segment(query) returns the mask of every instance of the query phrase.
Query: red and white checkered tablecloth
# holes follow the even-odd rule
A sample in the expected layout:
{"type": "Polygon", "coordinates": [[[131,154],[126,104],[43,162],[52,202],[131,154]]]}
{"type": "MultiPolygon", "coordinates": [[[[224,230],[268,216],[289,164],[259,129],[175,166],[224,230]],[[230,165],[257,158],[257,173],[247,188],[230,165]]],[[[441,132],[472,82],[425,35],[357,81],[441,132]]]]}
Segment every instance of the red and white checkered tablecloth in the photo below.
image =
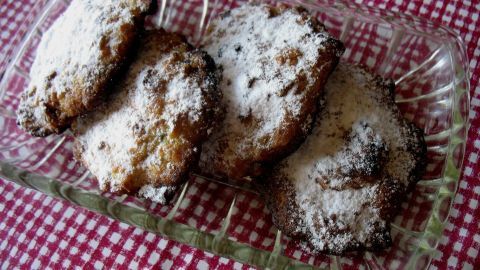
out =
{"type": "MultiPolygon", "coordinates": [[[[45,269],[52,268],[117,268],[127,266],[134,269],[141,268],[214,269],[246,269],[250,267],[234,261],[216,256],[188,246],[174,242],[72,205],[67,202],[58,200],[0,179],[0,269],[23,268],[45,269]]],[[[471,108],[470,115],[471,127],[469,132],[463,172],[450,217],[439,246],[439,252],[434,259],[429,269],[480,269],[480,259],[478,255],[480,248],[480,167],[478,163],[480,151],[480,63],[480,4],[468,1],[409,1],[355,0],[359,3],[411,14],[426,18],[443,24],[459,32],[466,45],[471,69],[471,108]]],[[[6,61],[25,32],[29,23],[29,13],[39,12],[32,6],[45,0],[5,0],[0,2],[0,73],[4,71],[6,61]]]]}

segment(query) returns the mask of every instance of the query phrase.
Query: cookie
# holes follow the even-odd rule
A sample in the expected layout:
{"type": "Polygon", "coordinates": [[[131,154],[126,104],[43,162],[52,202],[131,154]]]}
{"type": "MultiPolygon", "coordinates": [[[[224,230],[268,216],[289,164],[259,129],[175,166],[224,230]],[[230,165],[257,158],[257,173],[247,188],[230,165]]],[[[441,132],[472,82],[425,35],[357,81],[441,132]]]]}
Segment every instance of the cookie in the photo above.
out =
{"type": "Polygon", "coordinates": [[[394,84],[357,66],[344,63],[340,63],[329,79],[325,89],[324,108],[319,115],[312,133],[297,151],[277,165],[267,179],[259,184],[276,225],[283,232],[297,239],[306,241],[314,251],[335,254],[343,254],[350,251],[369,250],[373,251],[386,248],[391,244],[390,225],[407,193],[411,191],[422,175],[426,164],[426,146],[421,131],[402,117],[394,101],[394,84]]]}
{"type": "Polygon", "coordinates": [[[202,144],[206,139],[211,129],[221,118],[223,112],[220,108],[221,92],[217,90],[218,79],[214,62],[206,53],[192,47],[182,36],[161,30],[148,32],[142,40],[139,52],[123,80],[116,85],[113,93],[104,104],[91,113],[77,119],[72,126],[76,140],[74,148],[75,155],[91,172],[98,179],[101,190],[122,194],[126,193],[139,195],[161,203],[166,203],[177,187],[187,180],[189,173],[197,164],[202,144]]]}
{"type": "Polygon", "coordinates": [[[67,9],[44,34],[36,52],[36,56],[30,71],[30,81],[22,96],[17,113],[17,122],[19,126],[34,136],[46,136],[53,133],[61,133],[69,126],[76,116],[83,114],[91,110],[103,100],[110,82],[118,73],[124,65],[138,34],[143,26],[144,18],[153,6],[152,0],[121,0],[117,1],[89,0],[74,0],[67,9]]]}
{"type": "Polygon", "coordinates": [[[204,145],[199,166],[200,173],[209,176],[234,179],[252,178],[262,174],[267,168],[296,149],[310,131],[317,108],[317,104],[327,78],[337,63],[344,49],[342,44],[330,36],[322,25],[302,8],[275,7],[264,4],[247,4],[223,14],[212,21],[202,46],[214,59],[223,76],[219,87],[223,93],[223,103],[226,109],[225,120],[204,145]]]}

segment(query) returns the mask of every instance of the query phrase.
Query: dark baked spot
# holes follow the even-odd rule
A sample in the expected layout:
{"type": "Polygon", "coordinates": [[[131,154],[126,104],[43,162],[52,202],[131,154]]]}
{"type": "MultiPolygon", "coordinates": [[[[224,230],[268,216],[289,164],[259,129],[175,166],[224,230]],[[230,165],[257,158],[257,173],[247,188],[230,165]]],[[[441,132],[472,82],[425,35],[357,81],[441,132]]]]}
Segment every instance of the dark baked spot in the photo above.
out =
{"type": "Polygon", "coordinates": [[[252,78],[248,80],[247,88],[248,86],[248,88],[252,88],[254,84],[257,79],[256,78],[252,78]]]}
{"type": "Polygon", "coordinates": [[[234,50],[238,53],[241,52],[242,48],[243,47],[239,44],[237,44],[234,46],[234,50]]]}
{"type": "Polygon", "coordinates": [[[102,150],[105,149],[106,145],[106,144],[103,140],[98,146],[98,150],[102,150]]]}

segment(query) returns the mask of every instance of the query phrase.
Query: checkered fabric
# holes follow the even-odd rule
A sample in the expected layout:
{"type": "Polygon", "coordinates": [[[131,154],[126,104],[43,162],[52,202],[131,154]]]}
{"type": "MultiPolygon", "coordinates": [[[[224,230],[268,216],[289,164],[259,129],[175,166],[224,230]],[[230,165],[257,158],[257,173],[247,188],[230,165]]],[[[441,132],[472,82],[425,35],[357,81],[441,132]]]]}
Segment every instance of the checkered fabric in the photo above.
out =
{"type": "MultiPolygon", "coordinates": [[[[23,268],[44,269],[73,268],[100,269],[104,268],[221,269],[248,269],[252,267],[175,242],[72,205],[0,179],[0,269],[23,268]]],[[[470,62],[471,76],[471,108],[469,116],[471,124],[460,184],[447,225],[430,269],[473,269],[480,266],[480,205],[480,167],[478,163],[480,152],[480,47],[480,4],[467,1],[408,1],[356,0],[357,3],[420,16],[445,25],[459,33],[465,42],[470,62]]],[[[234,194],[233,190],[220,188],[218,184],[199,179],[190,186],[175,218],[178,221],[200,229],[214,232],[218,231],[221,218],[225,216],[234,194]],[[218,194],[214,199],[210,194],[218,194]]],[[[270,219],[258,218],[268,216],[257,197],[248,192],[241,192],[236,195],[235,209],[232,213],[232,224],[227,233],[232,238],[259,248],[272,250],[275,239],[275,232],[272,228],[270,219]]],[[[34,20],[48,1],[20,0],[0,1],[0,77],[5,70],[14,50],[34,20]]],[[[40,142],[29,140],[28,136],[13,128],[0,131],[0,147],[7,146],[13,141],[27,145],[31,149],[50,149],[61,152],[54,159],[34,170],[65,181],[86,177],[86,171],[70,160],[71,153],[65,150],[72,141],[67,137],[51,137],[40,142]],[[59,167],[63,170],[52,171],[47,166],[59,167]]],[[[331,261],[327,255],[314,257],[303,252],[293,242],[288,242],[285,252],[289,256],[324,267],[331,261]]],[[[382,43],[384,37],[378,36],[370,46],[349,56],[353,60],[369,63],[386,52],[376,50],[375,42],[382,43]]],[[[30,169],[43,157],[34,155],[23,158],[16,163],[15,157],[23,154],[17,150],[0,153],[0,159],[10,159],[17,166],[30,169]]],[[[422,215],[422,205],[413,195],[409,204],[413,210],[401,222],[402,226],[409,226],[413,229],[423,224],[409,224],[410,219],[422,215]]],[[[183,9],[189,12],[201,12],[202,1],[173,1],[174,8],[183,9]]],[[[164,217],[172,206],[160,206],[152,203],[146,207],[152,212],[164,217]]],[[[181,18],[174,18],[169,22],[176,26],[176,20],[183,20],[188,23],[180,30],[187,34],[190,29],[189,21],[181,18]]],[[[22,88],[25,82],[20,78],[11,81],[11,88],[22,88]]],[[[95,184],[90,178],[80,184],[87,189],[93,189],[95,184]]],[[[405,39],[403,49],[408,51],[411,40],[405,39]]],[[[368,33],[369,28],[357,33],[358,38],[368,33]]],[[[428,171],[434,175],[438,170],[433,165],[428,171]]],[[[11,106],[16,107],[15,95],[11,96],[11,106]]],[[[15,123],[3,123],[5,127],[13,127],[15,123]]],[[[357,258],[352,258],[347,264],[355,264],[357,258]]],[[[225,1],[226,8],[230,8],[231,1],[225,1]]],[[[381,65],[380,61],[371,66],[381,65]]],[[[34,37],[33,43],[38,42],[34,37]]]]}

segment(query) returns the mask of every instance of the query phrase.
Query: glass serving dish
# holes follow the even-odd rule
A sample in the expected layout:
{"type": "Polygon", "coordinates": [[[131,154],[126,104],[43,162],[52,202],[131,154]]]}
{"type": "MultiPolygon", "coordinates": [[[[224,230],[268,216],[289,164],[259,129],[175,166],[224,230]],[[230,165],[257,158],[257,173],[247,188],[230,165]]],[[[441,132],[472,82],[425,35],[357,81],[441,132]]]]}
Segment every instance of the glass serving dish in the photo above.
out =
{"type": "MultiPolygon", "coordinates": [[[[67,7],[70,1],[51,0],[38,2],[32,15],[26,35],[15,46],[15,51],[0,82],[0,177],[89,209],[101,214],[209,252],[263,268],[281,269],[286,268],[375,268],[424,268],[430,263],[443,232],[460,176],[468,126],[469,92],[469,73],[464,45],[456,33],[446,28],[420,18],[348,3],[334,3],[323,1],[283,1],[290,5],[303,5],[322,21],[330,32],[344,42],[346,49],[343,60],[362,64],[382,75],[396,81],[396,101],[404,116],[424,130],[428,147],[428,162],[427,171],[415,190],[402,205],[402,210],[392,225],[393,247],[378,253],[356,253],[344,256],[315,255],[280,233],[272,224],[270,216],[258,194],[246,183],[221,182],[193,175],[170,205],[160,205],[131,196],[118,196],[100,191],[91,175],[72,158],[72,134],[37,138],[31,137],[16,126],[15,113],[21,93],[29,82],[29,70],[42,34],[67,7]]],[[[212,18],[247,1],[194,0],[174,1],[158,1],[158,13],[148,18],[147,25],[184,33],[194,45],[201,44],[202,35],[212,18]]]]}

